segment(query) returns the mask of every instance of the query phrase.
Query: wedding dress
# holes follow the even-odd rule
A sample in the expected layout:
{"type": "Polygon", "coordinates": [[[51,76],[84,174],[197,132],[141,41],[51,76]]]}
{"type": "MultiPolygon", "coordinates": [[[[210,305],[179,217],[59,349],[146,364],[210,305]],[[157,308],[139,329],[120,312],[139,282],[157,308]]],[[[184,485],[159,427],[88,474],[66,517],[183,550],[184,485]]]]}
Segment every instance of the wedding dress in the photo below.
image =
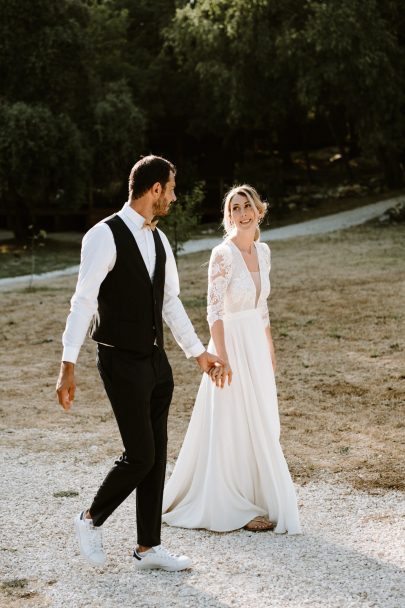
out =
{"type": "MultiPolygon", "coordinates": [[[[256,516],[264,515],[276,524],[275,532],[297,534],[301,532],[295,490],[279,441],[280,429],[276,388],[269,347],[265,329],[269,322],[267,299],[270,292],[270,251],[266,243],[255,243],[260,271],[260,287],[257,298],[257,282],[248,269],[240,251],[231,240],[227,239],[212,251],[209,267],[208,302],[208,321],[211,326],[218,318],[223,320],[226,349],[233,374],[232,384],[220,390],[204,373],[198,392],[186,436],[171,476],[165,487],[163,503],[163,521],[170,525],[188,528],[203,528],[216,531],[228,531],[241,528],[256,516]]],[[[207,350],[216,352],[212,339],[207,350]]]]}

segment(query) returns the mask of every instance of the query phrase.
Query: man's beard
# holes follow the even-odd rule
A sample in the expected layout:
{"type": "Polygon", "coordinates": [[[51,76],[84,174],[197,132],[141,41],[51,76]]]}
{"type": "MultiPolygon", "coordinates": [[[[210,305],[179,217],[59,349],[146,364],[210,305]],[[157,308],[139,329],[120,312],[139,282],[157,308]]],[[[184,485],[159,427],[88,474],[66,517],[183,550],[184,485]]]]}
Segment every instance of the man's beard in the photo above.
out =
{"type": "Polygon", "coordinates": [[[166,216],[169,212],[171,202],[167,202],[163,196],[162,196],[154,203],[153,207],[153,211],[154,217],[159,217],[166,216]]]}

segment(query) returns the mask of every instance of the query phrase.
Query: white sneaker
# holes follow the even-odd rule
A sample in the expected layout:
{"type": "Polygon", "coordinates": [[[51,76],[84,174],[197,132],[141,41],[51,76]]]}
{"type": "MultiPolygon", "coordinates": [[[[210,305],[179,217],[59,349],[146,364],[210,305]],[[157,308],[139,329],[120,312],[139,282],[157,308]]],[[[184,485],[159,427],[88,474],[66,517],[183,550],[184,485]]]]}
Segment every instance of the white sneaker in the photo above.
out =
{"type": "Polygon", "coordinates": [[[104,565],[106,558],[103,550],[102,541],[102,532],[101,527],[97,527],[93,525],[92,520],[84,518],[84,511],[75,517],[75,526],[81,554],[89,564],[96,566],[100,566],[104,565]]]}
{"type": "Polygon", "coordinates": [[[135,567],[138,569],[162,569],[168,571],[180,571],[191,567],[192,563],[190,558],[183,555],[181,556],[175,555],[167,551],[161,544],[144,553],[140,554],[135,550],[133,555],[135,559],[135,567]]]}

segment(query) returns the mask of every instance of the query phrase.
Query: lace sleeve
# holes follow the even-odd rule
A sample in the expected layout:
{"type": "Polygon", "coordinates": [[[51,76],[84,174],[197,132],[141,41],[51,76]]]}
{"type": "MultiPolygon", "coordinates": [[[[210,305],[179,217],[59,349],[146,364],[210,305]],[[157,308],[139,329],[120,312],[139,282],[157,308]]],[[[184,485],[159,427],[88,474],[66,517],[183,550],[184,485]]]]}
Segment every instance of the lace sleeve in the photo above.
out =
{"type": "MultiPolygon", "coordinates": [[[[265,261],[265,271],[269,277],[271,266],[271,253],[269,248],[267,244],[261,242],[261,246],[263,251],[263,257],[265,261]]],[[[263,322],[265,328],[270,325],[269,310],[268,312],[267,298],[263,298],[260,304],[260,310],[263,322]]]]}
{"type": "Polygon", "coordinates": [[[208,276],[207,314],[207,318],[210,328],[214,322],[223,318],[224,310],[224,303],[226,290],[230,280],[232,271],[232,254],[226,246],[222,246],[215,248],[212,252],[209,265],[208,276]]]}

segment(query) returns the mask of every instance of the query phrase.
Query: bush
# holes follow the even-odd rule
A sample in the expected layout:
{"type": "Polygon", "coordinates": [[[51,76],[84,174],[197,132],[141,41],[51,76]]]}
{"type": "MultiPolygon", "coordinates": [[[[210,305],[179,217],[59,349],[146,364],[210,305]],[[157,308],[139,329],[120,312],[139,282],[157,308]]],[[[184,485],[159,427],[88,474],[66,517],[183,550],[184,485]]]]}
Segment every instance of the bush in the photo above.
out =
{"type": "Polygon", "coordinates": [[[194,230],[199,223],[200,219],[200,206],[204,198],[204,194],[205,182],[201,181],[195,183],[191,191],[184,194],[181,198],[182,200],[177,202],[173,205],[169,215],[160,221],[159,225],[163,230],[169,239],[176,260],[180,251],[184,249],[184,244],[192,235],[194,230]]]}

